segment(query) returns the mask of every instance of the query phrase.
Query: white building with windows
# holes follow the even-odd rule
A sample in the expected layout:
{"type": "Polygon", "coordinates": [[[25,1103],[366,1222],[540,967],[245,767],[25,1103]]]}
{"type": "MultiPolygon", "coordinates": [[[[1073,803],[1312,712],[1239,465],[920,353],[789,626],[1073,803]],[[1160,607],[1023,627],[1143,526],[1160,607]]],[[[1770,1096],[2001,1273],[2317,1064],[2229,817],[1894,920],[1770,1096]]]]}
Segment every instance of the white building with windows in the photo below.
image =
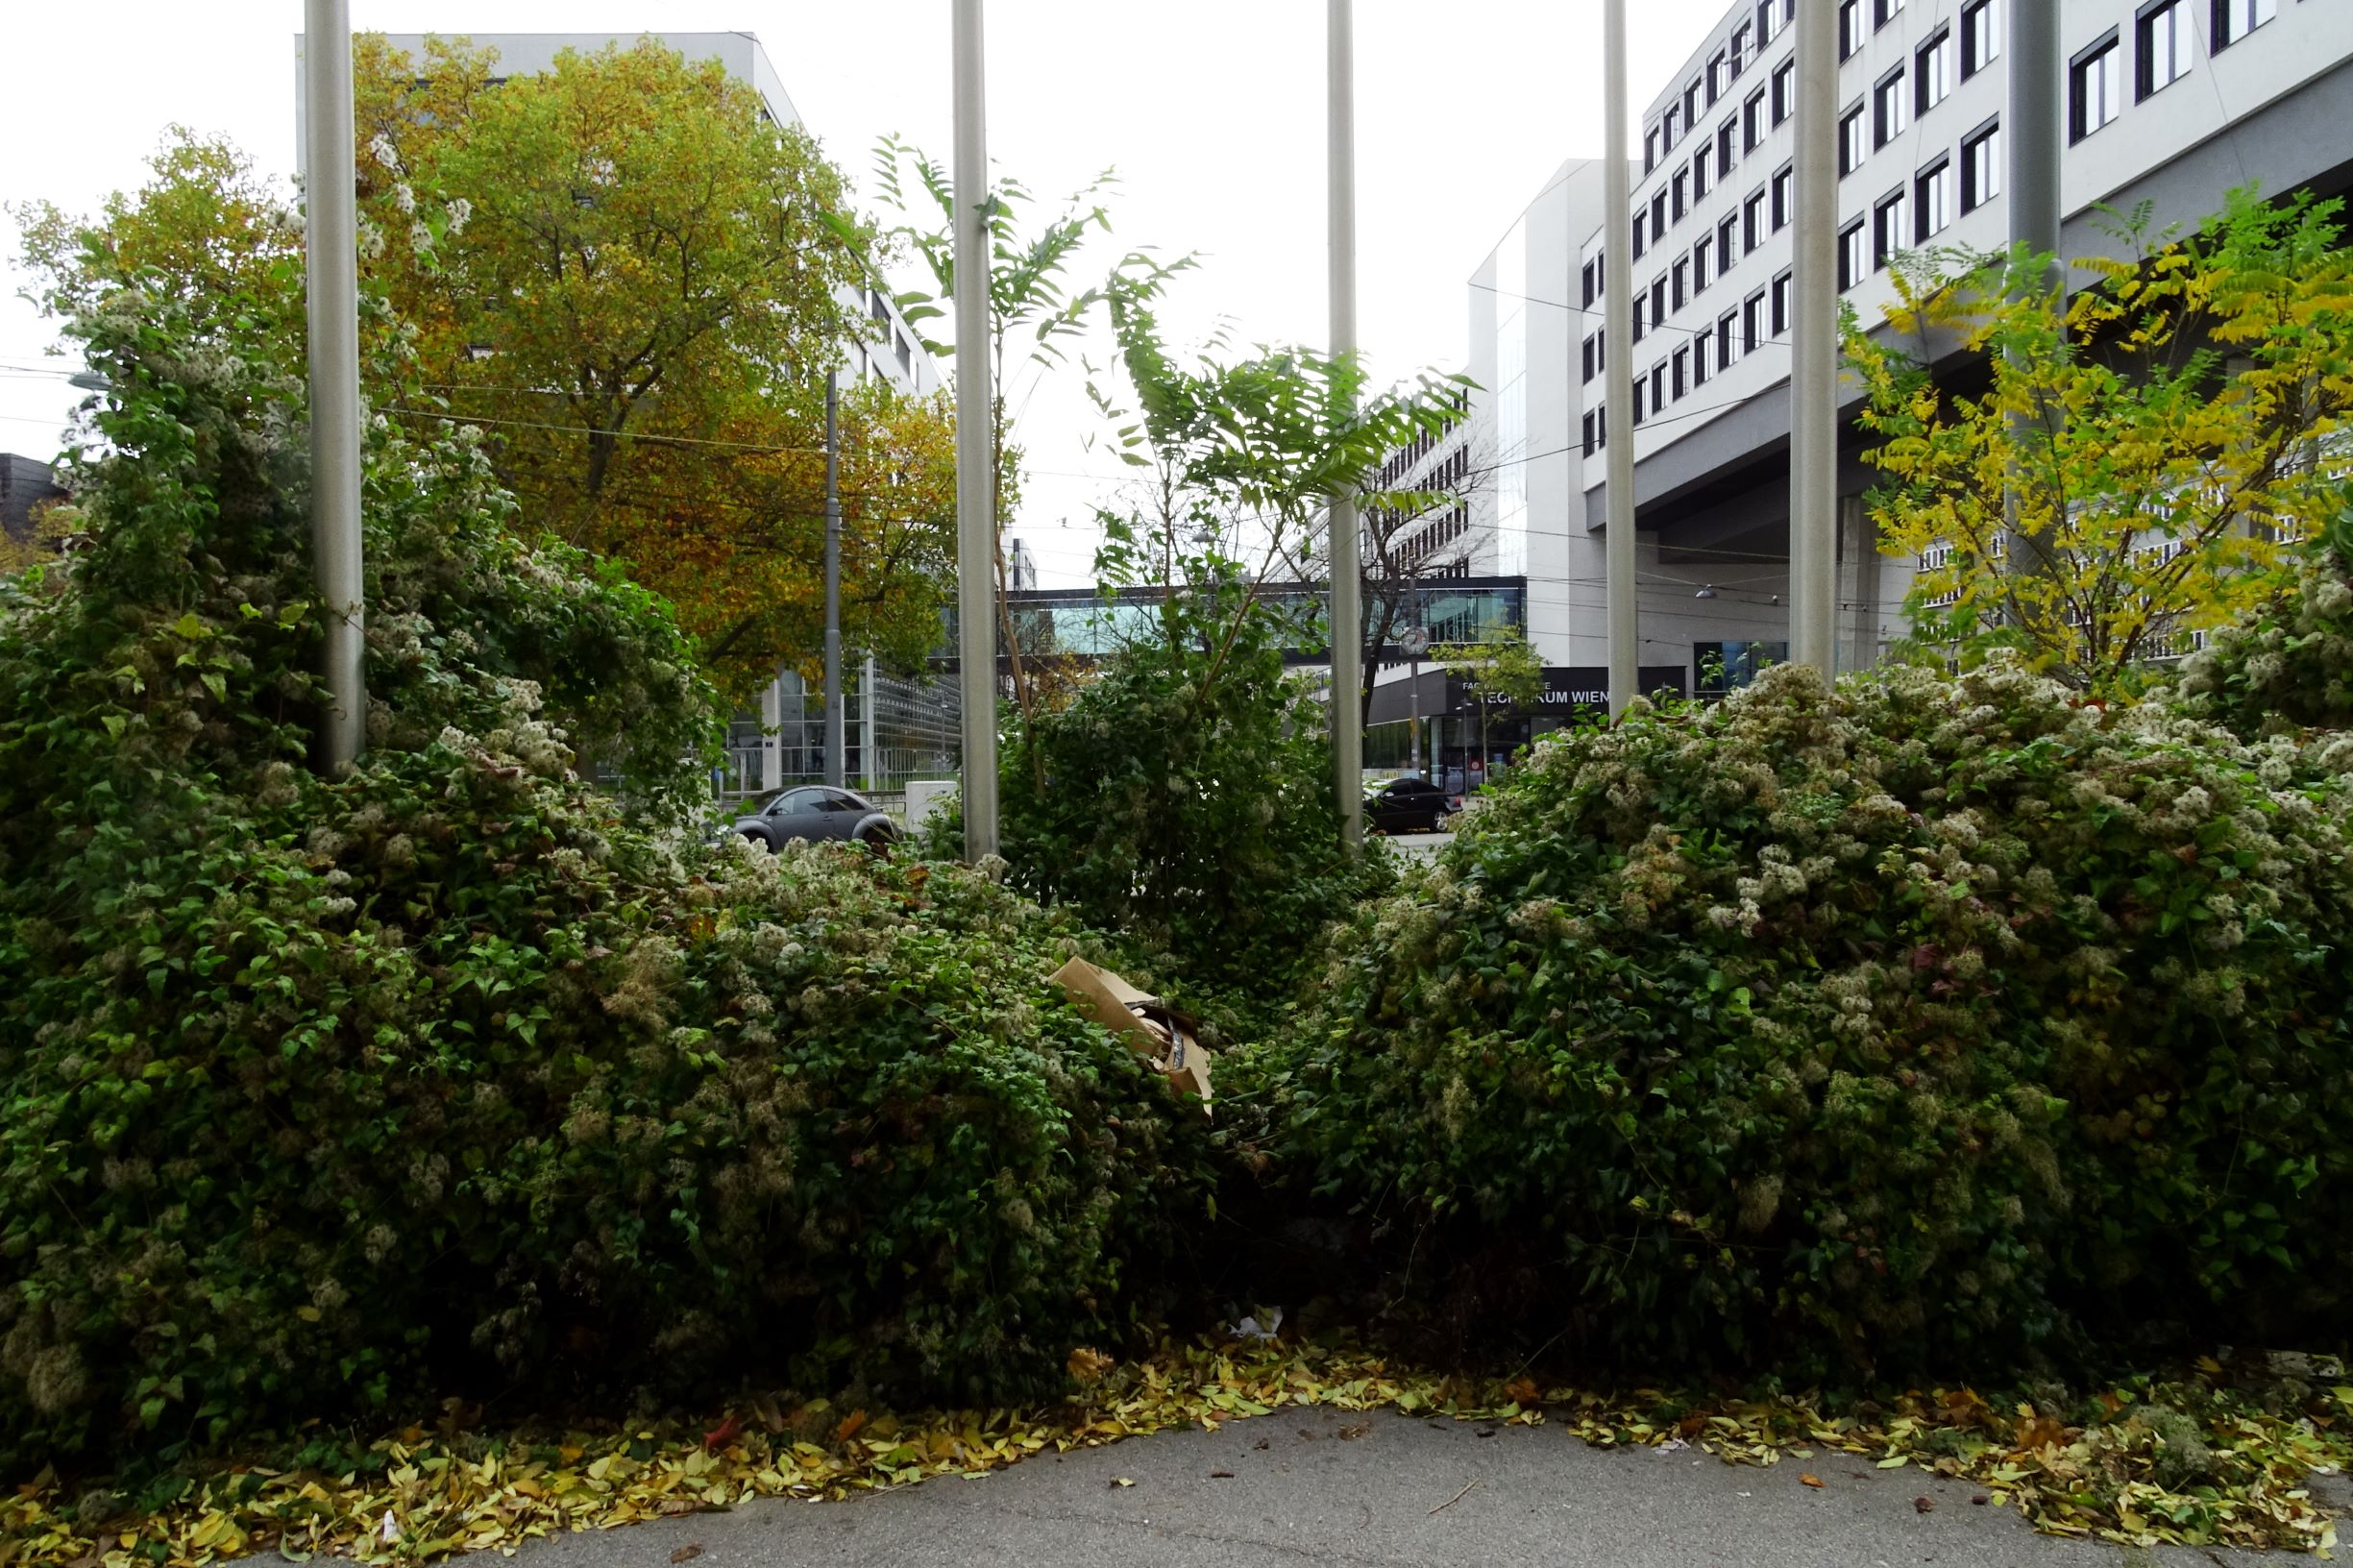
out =
{"type": "MultiPolygon", "coordinates": [[[[1605,666],[1605,441],[1634,441],[1643,667],[1679,667],[1690,689],[1705,690],[1785,653],[1795,69],[1791,50],[1796,0],[1741,0],[1647,108],[1634,177],[1632,277],[1602,276],[1603,163],[1572,160],[1549,181],[1469,281],[1472,364],[1496,482],[1474,529],[1473,574],[1525,577],[1529,631],[1550,665],[1605,666]],[[1603,406],[1604,365],[1618,351],[1631,355],[1636,405],[1618,419],[1603,406]],[[1633,341],[1622,347],[1602,340],[1604,291],[1633,289],[1633,341]]],[[[2065,124],[2062,186],[2067,255],[2097,254],[2116,213],[2146,204],[2157,230],[2210,214],[2239,186],[2340,194],[2353,184],[2353,5],[2341,0],[2047,0],[2063,6],[2065,124]]],[[[1844,0],[1840,21],[1840,289],[1866,321],[1896,298],[1887,268],[1898,253],[1931,246],[1993,252],[2010,243],[2002,122],[2009,101],[2006,6],[2028,0],[1844,0]]],[[[1897,634],[1913,565],[1879,554],[1861,500],[1873,479],[1853,429],[1841,436],[1840,667],[1869,664],[1897,634]]]]}

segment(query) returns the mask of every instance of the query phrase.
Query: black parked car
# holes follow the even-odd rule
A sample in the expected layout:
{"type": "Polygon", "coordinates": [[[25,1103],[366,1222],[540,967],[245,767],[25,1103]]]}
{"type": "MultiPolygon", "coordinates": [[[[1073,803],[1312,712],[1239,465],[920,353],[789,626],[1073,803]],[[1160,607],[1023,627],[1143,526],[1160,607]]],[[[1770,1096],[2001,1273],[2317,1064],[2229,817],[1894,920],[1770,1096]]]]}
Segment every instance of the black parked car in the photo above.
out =
{"type": "Polygon", "coordinates": [[[774,850],[792,840],[856,842],[877,852],[887,850],[899,837],[898,827],[890,815],[854,792],[820,786],[800,786],[785,790],[763,805],[756,814],[737,819],[730,830],[774,850]]]}
{"type": "Polygon", "coordinates": [[[1408,777],[1391,780],[1367,791],[1364,805],[1367,826],[1385,833],[1444,830],[1454,810],[1452,798],[1437,786],[1423,778],[1408,777]]]}

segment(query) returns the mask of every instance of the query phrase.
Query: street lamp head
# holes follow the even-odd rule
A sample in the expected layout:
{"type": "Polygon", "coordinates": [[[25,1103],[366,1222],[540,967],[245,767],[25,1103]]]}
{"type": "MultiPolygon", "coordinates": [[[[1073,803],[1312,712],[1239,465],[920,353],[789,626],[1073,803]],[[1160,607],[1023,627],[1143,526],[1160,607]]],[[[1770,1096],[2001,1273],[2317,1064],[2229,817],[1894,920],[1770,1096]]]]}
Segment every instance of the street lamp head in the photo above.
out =
{"type": "Polygon", "coordinates": [[[1706,600],[1717,599],[1719,591],[1712,585],[1703,585],[1694,595],[1695,600],[1706,600]]]}
{"type": "Polygon", "coordinates": [[[108,393],[116,390],[115,383],[103,375],[93,371],[83,371],[72,374],[68,379],[68,384],[76,388],[95,392],[108,393]]]}

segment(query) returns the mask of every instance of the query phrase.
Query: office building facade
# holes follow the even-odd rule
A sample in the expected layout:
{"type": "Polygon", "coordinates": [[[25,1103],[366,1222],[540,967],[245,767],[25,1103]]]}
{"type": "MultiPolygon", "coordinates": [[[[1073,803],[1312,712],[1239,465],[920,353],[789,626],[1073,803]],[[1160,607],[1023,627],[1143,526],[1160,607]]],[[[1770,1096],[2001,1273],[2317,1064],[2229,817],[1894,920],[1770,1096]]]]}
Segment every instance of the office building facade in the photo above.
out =
{"type": "MultiPolygon", "coordinates": [[[[1720,690],[1786,653],[1789,537],[1788,448],[1795,130],[1794,0],[1744,0],[1729,10],[1645,112],[1633,180],[1634,261],[1627,280],[1605,276],[1600,161],[1563,164],[1470,280],[1469,317],[1483,460],[1496,476],[1473,527],[1474,571],[1526,573],[1531,635],[1549,665],[1605,666],[1605,442],[1634,441],[1643,667],[1679,665],[1693,691],[1720,690]],[[1602,334],[1604,297],[1613,286],[1632,289],[1633,341],[1618,346],[1602,334]],[[1603,405],[1607,356],[1630,357],[1636,405],[1622,416],[1603,405]]],[[[2064,95],[2063,252],[2081,257],[2114,249],[2111,215],[2146,205],[2154,229],[2196,222],[2240,186],[2340,194],[2353,184],[2353,8],[2336,0],[2047,0],[2062,5],[2063,72],[2048,89],[2064,95]]],[[[1839,16],[1839,288],[1866,322],[1895,299],[1890,264],[1922,246],[1995,252],[2007,245],[2008,6],[2047,0],[1844,0],[1839,16]]],[[[1841,669],[1871,664],[1902,630],[1902,604],[1916,563],[1881,554],[1862,500],[1874,479],[1851,424],[1841,434],[1838,599],[1841,669]]]]}

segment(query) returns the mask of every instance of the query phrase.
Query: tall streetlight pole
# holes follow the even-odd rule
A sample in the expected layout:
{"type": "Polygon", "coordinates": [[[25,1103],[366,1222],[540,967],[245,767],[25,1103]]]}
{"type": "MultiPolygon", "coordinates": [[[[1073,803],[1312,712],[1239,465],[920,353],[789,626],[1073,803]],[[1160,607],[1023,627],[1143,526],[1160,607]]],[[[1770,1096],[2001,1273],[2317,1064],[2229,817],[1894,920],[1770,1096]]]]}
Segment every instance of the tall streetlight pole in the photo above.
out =
{"type": "Polygon", "coordinates": [[[825,394],[824,538],[823,556],[824,592],[823,697],[825,711],[825,783],[837,789],[845,784],[846,723],[844,712],[842,630],[841,625],[841,513],[839,492],[839,411],[838,372],[828,371],[825,394]]]}
{"type": "Polygon", "coordinates": [[[1605,560],[1610,712],[1622,715],[1639,692],[1636,523],[1632,359],[1631,178],[1629,122],[1626,0],[1605,0],[1605,214],[1603,269],[1605,389],[1604,427],[1606,517],[1605,560]]]}
{"type": "MultiPolygon", "coordinates": [[[[1329,510],[1331,588],[1332,711],[1335,777],[1343,842],[1352,847],[1361,843],[1362,780],[1361,695],[1362,619],[1358,514],[1352,495],[1336,495],[1329,510]]],[[[1336,360],[1350,359],[1357,350],[1353,25],[1352,0],[1328,0],[1329,179],[1329,230],[1331,352],[1336,360]]]]}
{"type": "MultiPolygon", "coordinates": [[[[1797,69],[1791,423],[1791,658],[1815,669],[1827,680],[1836,674],[1837,306],[1837,0],[1800,0],[1794,46],[1797,69]]],[[[2040,0],[2013,0],[2013,11],[2040,0]]]]}
{"type": "MultiPolygon", "coordinates": [[[[2064,287],[2066,273],[2058,258],[2062,241],[2061,151],[2062,74],[2060,5],[2012,2],[2008,8],[2009,89],[2006,115],[2008,199],[2011,239],[2031,253],[2053,257],[2053,264],[2040,281],[2046,294],[2064,287]]],[[[2031,574],[2044,567],[2044,540],[2022,524],[2019,487],[2014,481],[2005,500],[2005,568],[2012,575],[2031,574]]],[[[2038,422],[2033,411],[2022,411],[2012,418],[2012,459],[2025,448],[2038,422]]]]}
{"type": "Polygon", "coordinates": [[[953,0],[954,79],[954,295],[957,397],[958,615],[963,749],[962,802],[966,858],[972,863],[998,851],[998,805],[994,600],[995,503],[992,443],[993,417],[990,355],[990,247],[982,0],[953,0]]]}
{"type": "Polygon", "coordinates": [[[326,612],[322,668],[324,704],[317,725],[315,761],[330,777],[356,759],[365,743],[364,625],[360,489],[361,405],[358,385],[355,111],[348,0],[306,0],[304,53],[308,358],[311,434],[314,577],[326,612]]]}

